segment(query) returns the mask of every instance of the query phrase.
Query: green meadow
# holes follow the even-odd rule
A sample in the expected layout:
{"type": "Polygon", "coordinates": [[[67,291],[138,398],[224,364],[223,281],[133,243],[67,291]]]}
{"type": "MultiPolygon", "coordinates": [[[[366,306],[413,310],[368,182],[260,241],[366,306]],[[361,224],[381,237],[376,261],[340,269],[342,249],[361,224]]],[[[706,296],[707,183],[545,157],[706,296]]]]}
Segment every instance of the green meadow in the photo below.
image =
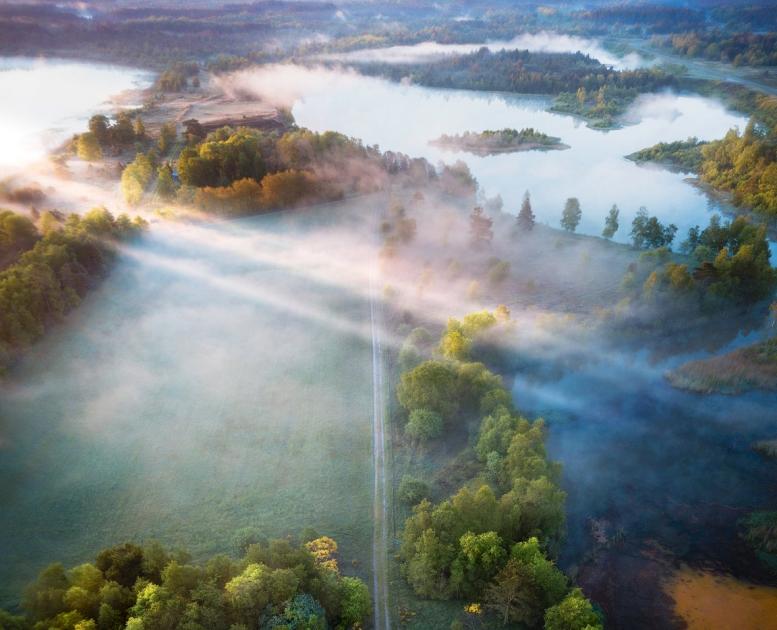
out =
{"type": "Polygon", "coordinates": [[[113,272],[80,309],[32,352],[4,384],[0,404],[0,577],[0,605],[16,603],[25,583],[53,559],[70,565],[91,559],[99,549],[118,542],[155,540],[189,550],[195,558],[232,550],[236,531],[251,526],[270,536],[284,536],[311,527],[338,540],[343,570],[370,577],[372,532],[372,376],[367,287],[360,276],[349,277],[340,266],[339,250],[328,245],[338,234],[332,208],[325,223],[311,215],[272,215],[224,224],[154,224],[142,241],[122,255],[113,272]]]}

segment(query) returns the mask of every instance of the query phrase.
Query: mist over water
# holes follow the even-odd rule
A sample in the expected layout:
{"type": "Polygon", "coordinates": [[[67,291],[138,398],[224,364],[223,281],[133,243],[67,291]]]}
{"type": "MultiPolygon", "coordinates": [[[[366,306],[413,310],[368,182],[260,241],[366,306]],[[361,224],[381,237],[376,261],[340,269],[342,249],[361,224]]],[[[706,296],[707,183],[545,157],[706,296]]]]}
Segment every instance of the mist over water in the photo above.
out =
{"type": "Polygon", "coordinates": [[[536,33],[523,33],[510,40],[497,40],[471,44],[442,44],[430,41],[416,44],[357,50],[343,53],[330,53],[317,56],[318,59],[351,63],[365,63],[376,62],[396,64],[429,62],[441,59],[447,56],[473,53],[484,47],[492,51],[511,50],[528,50],[532,52],[571,53],[581,52],[617,69],[632,69],[648,64],[646,60],[636,53],[618,56],[606,50],[599,41],[591,39],[545,31],[536,33]]]}
{"type": "Polygon", "coordinates": [[[678,356],[651,365],[644,353],[596,353],[592,347],[589,360],[572,370],[550,376],[539,371],[518,373],[513,390],[517,406],[527,413],[547,418],[549,425],[549,453],[564,464],[564,486],[567,492],[568,539],[561,557],[567,568],[580,562],[581,555],[591,544],[590,519],[605,519],[610,536],[621,528],[628,547],[654,541],[686,561],[719,564],[727,571],[747,573],[746,561],[737,556],[737,519],[754,509],[772,509],[777,473],[771,463],[751,450],[752,442],[775,437],[773,421],[777,395],[757,392],[739,396],[699,395],[673,389],[663,378],[664,371],[689,357],[678,356]]]}
{"type": "Polygon", "coordinates": [[[426,158],[433,162],[462,160],[468,164],[483,190],[490,195],[501,194],[507,211],[516,214],[525,190],[531,191],[533,208],[539,221],[557,227],[566,198],[579,197],[583,213],[578,232],[600,235],[609,208],[615,203],[621,210],[621,228],[614,240],[628,242],[628,227],[639,208],[645,206],[662,221],[676,223],[681,239],[690,227],[707,224],[710,212],[722,208],[699,189],[688,183],[685,175],[654,166],[638,166],[624,156],[662,141],[682,140],[692,136],[707,140],[720,138],[732,127],[744,128],[747,119],[726,110],[719,102],[701,97],[663,93],[641,97],[626,115],[629,125],[606,132],[591,129],[576,118],[545,111],[550,104],[547,98],[495,93],[433,89],[392,83],[381,79],[360,76],[354,72],[286,66],[273,66],[235,74],[228,85],[291,106],[298,124],[319,131],[332,129],[363,140],[367,144],[426,158]],[[504,128],[531,127],[560,139],[572,148],[564,151],[532,151],[481,157],[462,152],[448,151],[428,144],[441,135],[504,128]]]}

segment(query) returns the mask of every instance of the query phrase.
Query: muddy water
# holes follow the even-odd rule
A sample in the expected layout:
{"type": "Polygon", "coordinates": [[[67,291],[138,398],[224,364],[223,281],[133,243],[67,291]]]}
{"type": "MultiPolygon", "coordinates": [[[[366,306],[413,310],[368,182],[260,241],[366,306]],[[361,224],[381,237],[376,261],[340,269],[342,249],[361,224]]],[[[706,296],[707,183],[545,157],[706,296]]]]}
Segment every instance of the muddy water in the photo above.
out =
{"type": "MultiPolygon", "coordinates": [[[[568,571],[581,570],[589,594],[600,599],[614,628],[655,627],[657,608],[663,625],[672,616],[671,603],[660,589],[675,564],[681,561],[756,580],[769,579],[756,558],[737,536],[737,520],[751,510],[777,508],[777,464],[752,452],[752,442],[777,435],[777,395],[762,392],[735,397],[699,395],[672,389],[663,378],[664,372],[688,356],[652,363],[646,354],[591,349],[589,362],[558,376],[544,376],[538,371],[517,376],[513,392],[518,406],[528,414],[547,417],[550,455],[564,464],[564,486],[568,494],[568,539],[560,560],[568,571]],[[653,549],[660,549],[666,564],[653,571],[649,559],[653,549]]],[[[736,339],[731,348],[748,340],[736,339]]],[[[767,627],[742,624],[740,628],[767,627]]]]}

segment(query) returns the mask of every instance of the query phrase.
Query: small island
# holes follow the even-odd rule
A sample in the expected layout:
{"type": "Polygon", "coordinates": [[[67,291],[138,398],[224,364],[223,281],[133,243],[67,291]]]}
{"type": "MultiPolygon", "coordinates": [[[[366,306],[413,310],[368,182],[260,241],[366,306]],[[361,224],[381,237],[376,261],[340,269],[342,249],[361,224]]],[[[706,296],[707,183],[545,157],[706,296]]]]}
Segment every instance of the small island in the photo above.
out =
{"type": "Polygon", "coordinates": [[[508,128],[500,130],[486,130],[478,133],[470,132],[450,136],[445,134],[429,143],[446,149],[464,151],[482,156],[503,153],[534,150],[556,150],[569,149],[568,145],[563,144],[559,138],[550,136],[530,128],[518,130],[508,128]]]}

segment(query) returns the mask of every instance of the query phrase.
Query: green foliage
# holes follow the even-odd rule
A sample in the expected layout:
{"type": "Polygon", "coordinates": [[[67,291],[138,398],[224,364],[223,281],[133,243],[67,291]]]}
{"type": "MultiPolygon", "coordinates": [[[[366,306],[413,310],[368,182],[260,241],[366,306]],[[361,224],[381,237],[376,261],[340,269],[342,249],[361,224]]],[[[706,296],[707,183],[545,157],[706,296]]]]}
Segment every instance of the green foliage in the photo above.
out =
{"type": "Polygon", "coordinates": [[[541,620],[545,610],[562,600],[567,590],[567,577],[546,556],[537,539],[533,537],[513,545],[509,560],[501,571],[496,576],[486,592],[487,605],[500,612],[505,623],[518,622],[531,627],[537,626],[541,620]]]}
{"type": "Polygon", "coordinates": [[[487,310],[467,314],[462,321],[452,318],[448,319],[447,327],[440,341],[439,351],[446,359],[465,360],[469,358],[473,344],[478,337],[497,324],[496,316],[487,310]]]}
{"type": "Polygon", "coordinates": [[[605,226],[602,233],[602,236],[607,239],[611,239],[619,229],[619,208],[614,204],[607,215],[605,222],[605,226]]]}
{"type": "Polygon", "coordinates": [[[680,33],[658,40],[660,44],[671,49],[677,53],[692,57],[701,57],[712,60],[727,63],[732,63],[736,66],[772,66],[777,65],[777,33],[772,32],[762,33],[745,32],[733,33],[728,33],[715,29],[715,30],[680,33]]]}
{"type": "Polygon", "coordinates": [[[758,109],[743,133],[739,135],[736,130],[729,131],[723,139],[710,143],[702,149],[703,162],[700,168],[700,176],[703,181],[719,189],[731,192],[736,205],[750,208],[771,218],[777,217],[777,97],[762,97],[758,102],[758,109]]]}
{"type": "Polygon", "coordinates": [[[451,136],[444,134],[432,142],[445,148],[449,147],[470,152],[481,155],[514,151],[530,148],[552,148],[561,145],[560,139],[537,131],[532,128],[526,128],[519,130],[507,128],[498,131],[488,130],[478,133],[468,132],[451,136]]]}
{"type": "MultiPolygon", "coordinates": [[[[426,488],[413,478],[404,478],[400,487],[400,500],[415,505],[412,515],[405,522],[400,550],[403,575],[417,595],[428,598],[478,600],[485,596],[488,605],[498,611],[505,622],[518,621],[534,625],[541,621],[545,610],[561,601],[567,590],[567,580],[546,556],[546,550],[556,549],[564,531],[564,492],[559,488],[560,466],[548,460],[544,444],[544,423],[540,420],[532,423],[514,413],[511,398],[500,377],[479,363],[466,363],[451,358],[448,362],[428,361],[402,375],[398,395],[402,404],[411,412],[421,399],[436,402],[440,391],[448,391],[446,402],[454,402],[457,415],[488,414],[481,421],[475,452],[482,467],[482,473],[450,498],[434,505],[426,499],[426,488]]],[[[460,320],[450,319],[440,348],[452,348],[454,339],[469,339],[492,328],[498,321],[494,314],[485,311],[471,314],[460,320]]],[[[498,310],[501,320],[509,318],[509,311],[498,310]]]]}
{"type": "Polygon", "coordinates": [[[79,135],[76,142],[76,152],[78,157],[84,161],[93,162],[102,159],[103,155],[100,144],[95,135],[91,132],[86,132],[79,135]]]}
{"type": "Polygon", "coordinates": [[[157,172],[156,189],[156,193],[162,200],[169,200],[175,197],[176,190],[176,186],[172,176],[171,168],[165,164],[160,166],[157,172]]]}
{"type": "Polygon", "coordinates": [[[627,157],[637,162],[652,162],[665,164],[689,173],[698,172],[703,162],[702,148],[708,144],[693,137],[683,141],[677,141],[666,143],[659,143],[651,147],[635,152],[627,157]]]}
{"type": "Polygon", "coordinates": [[[340,613],[343,624],[347,627],[351,627],[361,623],[369,616],[372,606],[369,590],[366,584],[359,579],[354,577],[343,577],[340,583],[340,589],[341,606],[340,613]]]}
{"type": "Polygon", "coordinates": [[[581,219],[582,213],[579,201],[577,198],[568,198],[567,200],[562,214],[561,225],[563,229],[569,232],[574,232],[576,229],[581,219]]]}
{"type": "Polygon", "coordinates": [[[160,130],[160,135],[158,141],[158,148],[161,154],[165,156],[175,142],[177,137],[177,131],[174,123],[164,123],[160,130]]]}
{"type": "MultiPolygon", "coordinates": [[[[637,286],[638,274],[642,274],[641,295],[654,300],[664,296],[673,299],[684,296],[700,306],[713,308],[726,303],[753,303],[768,297],[772,292],[777,281],[777,275],[771,265],[765,226],[752,224],[746,217],[739,217],[730,222],[722,223],[718,215],[713,215],[707,228],[701,230],[697,227],[691,228],[687,240],[682,243],[682,250],[693,254],[698,266],[690,272],[687,265],[668,261],[669,251],[664,247],[643,254],[639,267],[631,272],[632,288],[637,286]]],[[[651,228],[658,239],[660,228],[651,228]]]]}
{"type": "MultiPolygon", "coordinates": [[[[17,261],[0,272],[0,356],[11,359],[39,339],[50,326],[79,304],[86,293],[108,271],[116,241],[132,237],[145,227],[145,222],[139,219],[132,221],[124,214],[115,219],[105,208],[95,208],[81,217],[71,214],[61,229],[52,229],[35,241],[34,245],[20,256],[17,261]]],[[[0,227],[11,225],[17,226],[3,238],[18,245],[29,242],[32,235],[27,224],[11,220],[4,213],[0,215],[0,227]]],[[[0,364],[0,370],[8,366],[0,364]]]]}
{"type": "Polygon", "coordinates": [[[251,544],[242,560],[236,561],[224,556],[213,557],[205,566],[188,564],[154,544],[144,548],[128,543],[100,551],[94,564],[84,564],[67,571],[59,564],[49,566],[26,591],[23,604],[27,618],[15,618],[0,611],[0,625],[10,630],[26,628],[65,630],[119,630],[123,628],[142,630],[167,630],[174,628],[225,630],[241,627],[250,630],[262,628],[291,628],[301,630],[324,630],[330,626],[346,628],[360,627],[370,615],[371,603],[367,586],[358,578],[340,576],[335,562],[321,562],[307,546],[296,547],[287,540],[275,540],[268,544],[251,544]]]}
{"type": "Polygon", "coordinates": [[[414,409],[410,414],[408,422],[405,428],[406,434],[412,439],[423,443],[438,437],[442,433],[443,427],[443,419],[439,413],[426,409],[414,409]]]}
{"type": "Polygon", "coordinates": [[[399,485],[397,494],[400,501],[410,506],[414,506],[424,499],[428,498],[429,494],[429,487],[422,481],[409,475],[404,475],[401,480],[399,485]]]}
{"type": "Polygon", "coordinates": [[[423,363],[402,375],[397,391],[398,400],[403,407],[410,412],[419,409],[431,410],[439,414],[445,419],[450,418],[458,409],[458,403],[456,393],[456,385],[457,371],[454,365],[446,362],[431,360],[423,363]]]}
{"type": "Polygon", "coordinates": [[[662,225],[658,219],[654,216],[649,216],[645,208],[641,207],[637,213],[632,223],[631,237],[634,247],[641,249],[652,249],[664,247],[669,248],[677,231],[677,227],[673,224],[666,226],[662,225]]]}
{"type": "Polygon", "coordinates": [[[590,601],[585,598],[580,589],[573,589],[561,602],[547,609],[545,616],[545,630],[603,630],[604,625],[601,619],[594,609],[590,601]]]}
{"type": "Polygon", "coordinates": [[[517,216],[516,224],[519,229],[524,232],[530,232],[534,227],[536,220],[536,218],[532,210],[529,191],[526,191],[524,195],[520,210],[517,216]]]}
{"type": "Polygon", "coordinates": [[[121,180],[121,187],[124,197],[128,204],[134,206],[139,204],[143,196],[146,189],[150,183],[154,170],[152,162],[146,154],[138,153],[133,161],[123,169],[121,180]]]}
{"type": "Polygon", "coordinates": [[[9,210],[4,210],[0,208],[0,258],[4,261],[32,247],[38,238],[38,233],[32,221],[27,217],[13,212],[9,210]]]}

